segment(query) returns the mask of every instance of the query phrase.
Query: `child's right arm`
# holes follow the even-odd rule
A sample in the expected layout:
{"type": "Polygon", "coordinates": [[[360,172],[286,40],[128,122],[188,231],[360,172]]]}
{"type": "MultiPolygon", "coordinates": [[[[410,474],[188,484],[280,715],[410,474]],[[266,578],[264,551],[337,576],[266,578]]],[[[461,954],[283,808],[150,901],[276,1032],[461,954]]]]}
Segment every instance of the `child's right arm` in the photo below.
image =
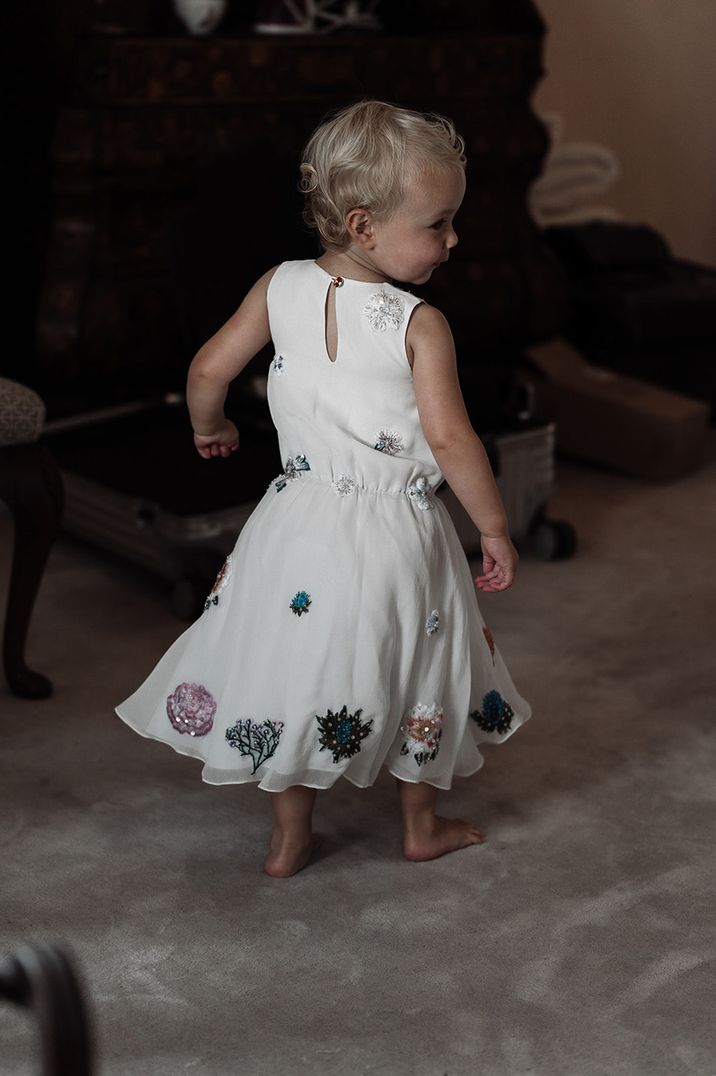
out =
{"type": "Polygon", "coordinates": [[[229,384],[247,364],[270,340],[267,301],[268,285],[277,267],[274,267],[261,277],[250,290],[237,310],[219,330],[201,347],[190,364],[187,381],[187,402],[197,450],[202,457],[225,456],[238,447],[238,432],[234,424],[224,416],[224,404],[229,384]]]}
{"type": "Polygon", "coordinates": [[[470,422],[459,383],[454,345],[448,322],[438,310],[425,303],[414,309],[405,341],[413,360],[412,365],[415,393],[422,429],[437,463],[451,488],[480,532],[483,555],[483,574],[475,580],[482,591],[505,590],[513,582],[519,558],[509,537],[506,514],[485,450],[470,422]]]}

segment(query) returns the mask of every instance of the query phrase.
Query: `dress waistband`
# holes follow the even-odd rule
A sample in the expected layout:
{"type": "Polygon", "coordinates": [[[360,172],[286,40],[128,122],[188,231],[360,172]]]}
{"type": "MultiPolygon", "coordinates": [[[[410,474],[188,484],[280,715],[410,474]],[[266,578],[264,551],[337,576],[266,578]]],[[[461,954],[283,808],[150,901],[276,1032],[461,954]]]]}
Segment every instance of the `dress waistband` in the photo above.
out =
{"type": "Polygon", "coordinates": [[[297,480],[310,481],[328,485],[336,496],[347,496],[358,492],[387,494],[397,496],[407,496],[422,510],[433,509],[432,501],[433,491],[427,476],[422,475],[402,490],[391,490],[361,485],[349,474],[341,473],[335,479],[331,476],[321,476],[311,470],[310,464],[304,454],[299,454],[295,457],[289,457],[286,463],[284,472],[271,482],[267,491],[273,487],[277,493],[282,491],[289,482],[297,480]]]}

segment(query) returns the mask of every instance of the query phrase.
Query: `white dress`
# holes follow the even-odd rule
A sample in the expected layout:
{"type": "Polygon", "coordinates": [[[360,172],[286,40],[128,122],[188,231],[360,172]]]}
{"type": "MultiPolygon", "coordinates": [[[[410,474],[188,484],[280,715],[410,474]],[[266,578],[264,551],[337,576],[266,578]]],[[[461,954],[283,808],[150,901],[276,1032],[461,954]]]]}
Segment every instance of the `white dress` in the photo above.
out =
{"type": "Polygon", "coordinates": [[[169,648],[142,685],[115,712],[139,733],[204,761],[202,779],[211,784],[258,782],[261,789],[276,792],[297,784],[327,789],[342,775],[361,788],[373,784],[383,764],[400,779],[450,789],[452,777],[472,775],[483,763],[478,743],[503,741],[531,715],[528,703],[518,694],[479,610],[473,577],[448,510],[434,492],[443,479],[420,425],[405,339],[409,317],[420,300],[395,286],[346,279],[336,289],[337,361],[330,361],[325,344],[325,308],[332,277],[311,260],[282,263],[268,286],[269,320],[276,353],[268,373],[268,399],[285,471],[273,481],[240,532],[199,617],[169,648]]]}

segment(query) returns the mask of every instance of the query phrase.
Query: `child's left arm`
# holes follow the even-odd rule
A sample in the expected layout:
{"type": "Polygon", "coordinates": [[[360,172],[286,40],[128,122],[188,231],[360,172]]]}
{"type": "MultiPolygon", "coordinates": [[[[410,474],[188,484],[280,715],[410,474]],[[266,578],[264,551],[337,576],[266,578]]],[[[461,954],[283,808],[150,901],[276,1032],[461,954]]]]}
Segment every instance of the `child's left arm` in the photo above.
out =
{"type": "Polygon", "coordinates": [[[225,457],[238,448],[239,436],[237,428],[224,414],[224,404],[229,384],[249,362],[270,340],[270,332],[266,298],[268,285],[275,271],[276,266],[261,277],[247,294],[237,311],[228,320],[199,350],[190,364],[187,381],[187,403],[194,432],[194,443],[200,455],[206,459],[220,455],[225,457]]]}

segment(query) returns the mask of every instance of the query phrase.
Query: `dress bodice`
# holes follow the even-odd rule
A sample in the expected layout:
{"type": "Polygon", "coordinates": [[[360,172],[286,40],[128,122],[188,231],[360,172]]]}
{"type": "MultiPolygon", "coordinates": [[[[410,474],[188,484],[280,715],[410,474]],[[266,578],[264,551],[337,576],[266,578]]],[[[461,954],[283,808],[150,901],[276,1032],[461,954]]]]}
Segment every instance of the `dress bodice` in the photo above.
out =
{"type": "Polygon", "coordinates": [[[275,352],[268,374],[268,401],[284,465],[294,466],[297,455],[309,461],[311,477],[343,485],[346,493],[357,487],[402,494],[422,478],[433,491],[444,480],[423,433],[417,407],[412,372],[406,352],[406,332],[413,310],[422,300],[390,284],[345,279],[337,288],[330,274],[312,260],[281,263],[268,287],[268,315],[275,352]],[[329,357],[326,345],[326,305],[330,288],[335,288],[337,347],[335,362],[329,357]]]}

